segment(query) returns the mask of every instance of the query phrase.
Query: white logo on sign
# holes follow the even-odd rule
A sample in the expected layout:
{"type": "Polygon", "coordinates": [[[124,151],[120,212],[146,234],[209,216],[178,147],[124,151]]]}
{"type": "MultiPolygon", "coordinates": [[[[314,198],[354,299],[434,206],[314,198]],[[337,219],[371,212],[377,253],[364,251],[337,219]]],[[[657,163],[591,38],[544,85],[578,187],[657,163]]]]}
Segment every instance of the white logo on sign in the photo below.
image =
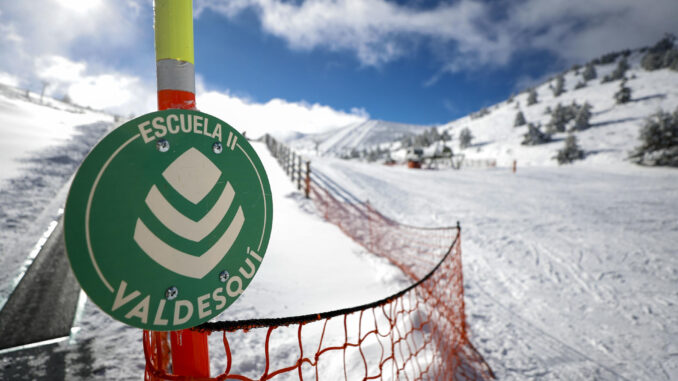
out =
{"type": "MultiPolygon", "coordinates": [[[[135,226],[134,239],[144,252],[157,263],[169,270],[188,277],[201,279],[219,263],[229,250],[240,232],[245,220],[242,209],[239,205],[236,214],[226,230],[213,246],[198,257],[176,249],[159,238],[138,218],[135,226]]],[[[200,220],[194,221],[181,213],[165,198],[154,184],[145,198],[145,202],[150,210],[170,231],[188,240],[199,242],[214,230],[223,219],[231,206],[235,193],[231,184],[227,183],[214,205],[200,220]]],[[[190,148],[173,162],[168,167],[162,174],[166,181],[181,195],[194,204],[198,204],[215,186],[222,173],[208,158],[195,148],[190,148]]]]}

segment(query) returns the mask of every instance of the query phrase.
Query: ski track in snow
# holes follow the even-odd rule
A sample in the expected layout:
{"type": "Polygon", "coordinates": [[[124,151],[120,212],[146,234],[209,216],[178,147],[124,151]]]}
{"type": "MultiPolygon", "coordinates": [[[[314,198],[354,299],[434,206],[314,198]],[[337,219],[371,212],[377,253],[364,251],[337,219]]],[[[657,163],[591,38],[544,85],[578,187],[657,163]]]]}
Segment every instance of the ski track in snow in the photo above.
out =
{"type": "Polygon", "coordinates": [[[360,198],[369,199],[376,208],[403,222],[425,225],[450,225],[459,219],[462,224],[462,247],[466,285],[467,315],[472,331],[472,340],[501,379],[633,379],[664,380],[678,378],[678,359],[675,353],[678,340],[678,259],[675,255],[678,242],[678,172],[673,169],[646,169],[629,166],[621,169],[597,169],[582,166],[520,169],[514,176],[509,169],[448,171],[417,171],[329,159],[315,158],[314,166],[335,179],[360,198]]]}

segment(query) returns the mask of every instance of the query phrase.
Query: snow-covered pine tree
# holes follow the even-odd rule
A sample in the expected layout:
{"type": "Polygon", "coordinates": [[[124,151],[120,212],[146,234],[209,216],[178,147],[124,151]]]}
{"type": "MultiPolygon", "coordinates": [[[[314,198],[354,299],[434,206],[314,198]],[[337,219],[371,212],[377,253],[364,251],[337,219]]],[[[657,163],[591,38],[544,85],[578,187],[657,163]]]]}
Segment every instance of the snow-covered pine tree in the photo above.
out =
{"type": "Polygon", "coordinates": [[[471,132],[468,127],[466,127],[460,131],[459,138],[459,145],[461,149],[468,148],[466,147],[470,146],[473,138],[473,136],[471,132]]]}
{"type": "Polygon", "coordinates": [[[573,161],[583,159],[585,155],[583,151],[578,146],[576,137],[572,134],[570,134],[566,137],[564,148],[559,150],[555,158],[560,165],[565,164],[573,162],[573,161]]]}
{"type": "Polygon", "coordinates": [[[533,88],[529,90],[529,94],[527,100],[527,105],[530,106],[537,103],[538,101],[537,97],[537,93],[535,89],[533,88]]]}
{"type": "Polygon", "coordinates": [[[587,101],[583,106],[579,107],[576,115],[574,119],[574,125],[571,130],[581,131],[590,128],[590,122],[591,113],[590,111],[592,107],[587,101]]]}
{"type": "Polygon", "coordinates": [[[419,134],[414,137],[414,142],[413,146],[416,148],[428,147],[429,143],[426,130],[421,134],[419,134]]]}
{"type": "Polygon", "coordinates": [[[567,121],[568,122],[575,119],[575,118],[581,107],[573,100],[570,106],[564,106],[563,108],[564,116],[567,121]]]}
{"type": "Polygon", "coordinates": [[[366,159],[369,162],[373,162],[377,161],[379,157],[379,153],[378,150],[375,150],[371,149],[367,152],[366,159]]]}
{"type": "Polygon", "coordinates": [[[620,84],[620,89],[614,95],[617,104],[621,104],[629,102],[631,99],[631,90],[630,88],[626,86],[626,81],[624,78],[620,84]]]}
{"type": "Polygon", "coordinates": [[[564,87],[564,78],[562,74],[556,77],[555,87],[552,87],[552,91],[554,95],[554,97],[558,97],[560,95],[564,92],[565,92],[564,87]]]}
{"type": "Polygon", "coordinates": [[[610,82],[615,80],[619,80],[625,78],[626,71],[630,68],[625,57],[622,57],[619,61],[614,71],[610,74],[605,76],[601,82],[602,83],[610,82]]]}
{"type": "Polygon", "coordinates": [[[546,131],[550,134],[553,134],[559,132],[565,132],[566,126],[570,119],[568,117],[569,112],[569,108],[563,107],[559,102],[551,114],[551,118],[546,127],[546,131]]]}
{"type": "Polygon", "coordinates": [[[428,136],[429,140],[429,145],[442,139],[436,127],[431,127],[431,129],[430,128],[428,136]]]}
{"type": "Polygon", "coordinates": [[[574,89],[577,90],[586,87],[586,82],[582,81],[578,81],[575,86],[574,89]]]}
{"type": "Polygon", "coordinates": [[[652,166],[667,166],[678,167],[678,107],[672,115],[661,110],[647,119],[645,124],[640,131],[640,145],[630,155],[630,160],[638,164],[652,166]]]}
{"type": "Polygon", "coordinates": [[[641,61],[641,66],[646,70],[651,71],[669,67],[670,69],[678,71],[678,49],[675,48],[675,43],[676,37],[671,34],[667,34],[651,48],[648,51],[641,61]]]}
{"type": "Polygon", "coordinates": [[[526,124],[526,121],[522,111],[519,111],[516,115],[514,122],[514,127],[517,127],[522,126],[526,124]]]}
{"type": "Polygon", "coordinates": [[[449,134],[448,130],[443,130],[442,135],[441,133],[440,137],[443,142],[447,142],[452,140],[452,136],[449,134]]]}
{"type": "Polygon", "coordinates": [[[596,78],[597,77],[597,73],[595,67],[593,63],[588,63],[582,73],[582,77],[584,81],[588,81],[596,78]]]}
{"type": "Polygon", "coordinates": [[[399,141],[401,141],[401,145],[403,148],[407,148],[412,147],[413,143],[413,137],[410,135],[406,135],[399,141]]]}
{"type": "Polygon", "coordinates": [[[530,123],[528,125],[528,131],[523,136],[525,137],[521,143],[523,145],[537,145],[549,142],[551,139],[551,134],[541,132],[539,126],[535,126],[534,124],[530,123]]]}
{"type": "Polygon", "coordinates": [[[544,111],[544,114],[547,115],[551,114],[552,112],[552,110],[550,106],[547,106],[544,111]]]}

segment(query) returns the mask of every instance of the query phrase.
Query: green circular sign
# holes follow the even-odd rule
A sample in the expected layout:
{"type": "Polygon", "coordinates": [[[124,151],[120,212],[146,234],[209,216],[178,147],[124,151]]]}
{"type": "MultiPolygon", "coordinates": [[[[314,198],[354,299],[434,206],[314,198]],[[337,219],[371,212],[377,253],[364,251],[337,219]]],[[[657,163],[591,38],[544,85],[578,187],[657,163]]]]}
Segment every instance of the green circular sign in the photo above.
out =
{"type": "Polygon", "coordinates": [[[133,326],[150,330],[167,331],[193,327],[219,314],[236,300],[249,284],[260,266],[269,241],[273,211],[269,182],[260,159],[245,138],[229,125],[215,117],[197,111],[169,110],[147,114],[128,122],[113,131],[97,144],[76,173],[67,200],[64,219],[66,250],[73,270],[84,291],[103,310],[116,319],[133,326]]]}

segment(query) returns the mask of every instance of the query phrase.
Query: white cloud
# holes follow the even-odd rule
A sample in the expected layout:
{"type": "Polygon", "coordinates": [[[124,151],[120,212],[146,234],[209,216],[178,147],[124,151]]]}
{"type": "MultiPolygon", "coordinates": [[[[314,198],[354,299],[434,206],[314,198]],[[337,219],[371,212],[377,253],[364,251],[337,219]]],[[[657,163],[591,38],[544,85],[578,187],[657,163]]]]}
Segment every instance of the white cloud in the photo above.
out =
{"type": "Polygon", "coordinates": [[[307,50],[321,48],[337,51],[350,51],[365,65],[380,65],[411,53],[420,40],[426,40],[432,52],[440,61],[440,71],[428,81],[428,85],[435,83],[444,72],[504,66],[515,55],[529,49],[540,49],[550,51],[566,64],[583,61],[612,50],[651,44],[667,32],[678,32],[675,17],[678,13],[678,2],[674,0],[625,0],[603,1],[577,0],[527,0],[507,2],[484,2],[472,0],[462,0],[451,3],[441,2],[438,6],[425,9],[401,5],[384,0],[309,0],[298,3],[279,0],[196,0],[196,14],[210,9],[233,19],[246,9],[252,9],[258,14],[263,30],[286,41],[291,48],[307,50]]]}
{"type": "MultiPolygon", "coordinates": [[[[219,117],[241,131],[246,131],[251,136],[259,136],[265,133],[296,132],[320,132],[328,129],[366,120],[370,117],[364,109],[353,109],[348,112],[334,109],[329,106],[304,102],[290,102],[280,99],[272,99],[264,103],[253,101],[245,97],[235,96],[226,91],[206,90],[202,80],[198,76],[197,87],[197,105],[200,110],[219,117]]],[[[114,71],[93,71],[84,61],[76,62],[61,56],[41,56],[36,61],[36,72],[39,78],[47,84],[46,94],[59,97],[67,94],[73,103],[98,109],[103,109],[122,114],[141,114],[156,110],[156,92],[154,86],[137,77],[114,71]]]]}
{"type": "Polygon", "coordinates": [[[280,99],[272,99],[265,103],[259,103],[224,92],[206,90],[199,79],[197,86],[197,105],[200,110],[215,115],[228,123],[238,130],[247,132],[248,136],[258,137],[265,133],[284,133],[294,131],[307,133],[324,131],[332,128],[366,120],[370,117],[364,109],[353,109],[348,112],[337,110],[325,105],[315,104],[309,104],[305,102],[290,102],[280,99]]]}
{"type": "Polygon", "coordinates": [[[2,72],[0,72],[0,84],[9,85],[9,86],[18,87],[21,83],[20,79],[8,73],[2,72]]]}
{"type": "MultiPolygon", "coordinates": [[[[234,18],[242,11],[249,8],[257,10],[264,30],[287,41],[292,48],[305,50],[323,47],[338,51],[343,50],[353,51],[364,65],[378,65],[392,60],[408,53],[412,41],[407,36],[434,38],[443,43],[453,41],[459,45],[459,49],[473,55],[481,51],[472,47],[482,45],[482,51],[495,51],[494,60],[506,55],[499,53],[503,44],[501,37],[489,35],[476,23],[484,17],[485,6],[475,1],[462,0],[452,4],[442,4],[433,9],[421,10],[410,8],[381,0],[324,0],[306,1],[298,5],[287,2],[272,0],[241,0],[229,2],[214,0],[196,1],[198,15],[208,8],[234,18]]],[[[484,61],[488,54],[478,54],[477,58],[484,61]]]]}
{"type": "Polygon", "coordinates": [[[35,71],[39,78],[49,81],[53,81],[63,83],[71,83],[77,81],[82,77],[87,65],[83,62],[74,62],[62,56],[43,56],[36,58],[35,71]]]}
{"type": "MultiPolygon", "coordinates": [[[[21,79],[22,83],[34,90],[38,90],[40,84],[35,80],[38,76],[36,69],[42,71],[41,76],[49,76],[41,65],[41,59],[50,56],[67,58],[71,60],[75,57],[88,57],[90,71],[94,65],[104,71],[118,65],[120,60],[124,55],[128,67],[139,67],[147,57],[153,55],[150,22],[150,2],[139,0],[113,1],[92,0],[34,0],[3,2],[0,18],[0,48],[4,59],[0,61],[0,70],[11,74],[21,79]],[[132,55],[127,52],[149,50],[149,54],[132,55]],[[149,14],[141,14],[142,7],[149,14]]],[[[81,74],[76,71],[83,68],[70,67],[74,72],[65,73],[70,79],[81,74]]],[[[67,68],[52,65],[53,70],[67,68]]]]}
{"type": "Polygon", "coordinates": [[[574,0],[563,1],[555,0],[526,0],[509,8],[507,19],[499,27],[514,38],[516,48],[540,48],[548,50],[568,63],[580,63],[606,52],[649,45],[655,42],[667,32],[678,33],[678,24],[674,21],[678,13],[678,3],[674,0],[626,0],[604,1],[574,0]]]}
{"type": "Polygon", "coordinates": [[[47,85],[46,94],[59,97],[66,95],[76,104],[123,114],[133,113],[137,115],[155,110],[155,91],[150,85],[137,77],[113,71],[91,73],[86,62],[75,62],[61,56],[44,56],[36,58],[36,75],[47,85]]]}
{"type": "MultiPolygon", "coordinates": [[[[47,83],[46,94],[57,97],[68,96],[73,103],[123,114],[138,114],[154,111],[157,106],[153,71],[154,67],[150,5],[148,0],[105,1],[101,0],[32,0],[3,3],[0,19],[0,50],[7,59],[0,61],[0,81],[26,84],[36,92],[42,89],[42,82],[47,83]],[[127,62],[128,72],[116,68],[121,60],[142,60],[143,64],[127,62]],[[79,52],[84,43],[87,47],[87,58],[75,59],[73,53],[79,52]],[[141,65],[144,71],[133,69],[141,65]],[[142,46],[145,39],[148,46],[142,46]]],[[[212,113],[255,136],[265,132],[284,131],[312,132],[340,126],[369,118],[363,109],[342,111],[323,105],[273,99],[262,104],[227,92],[209,91],[198,80],[198,105],[201,110],[212,113]]],[[[237,2],[225,3],[237,7],[237,2]]]]}

